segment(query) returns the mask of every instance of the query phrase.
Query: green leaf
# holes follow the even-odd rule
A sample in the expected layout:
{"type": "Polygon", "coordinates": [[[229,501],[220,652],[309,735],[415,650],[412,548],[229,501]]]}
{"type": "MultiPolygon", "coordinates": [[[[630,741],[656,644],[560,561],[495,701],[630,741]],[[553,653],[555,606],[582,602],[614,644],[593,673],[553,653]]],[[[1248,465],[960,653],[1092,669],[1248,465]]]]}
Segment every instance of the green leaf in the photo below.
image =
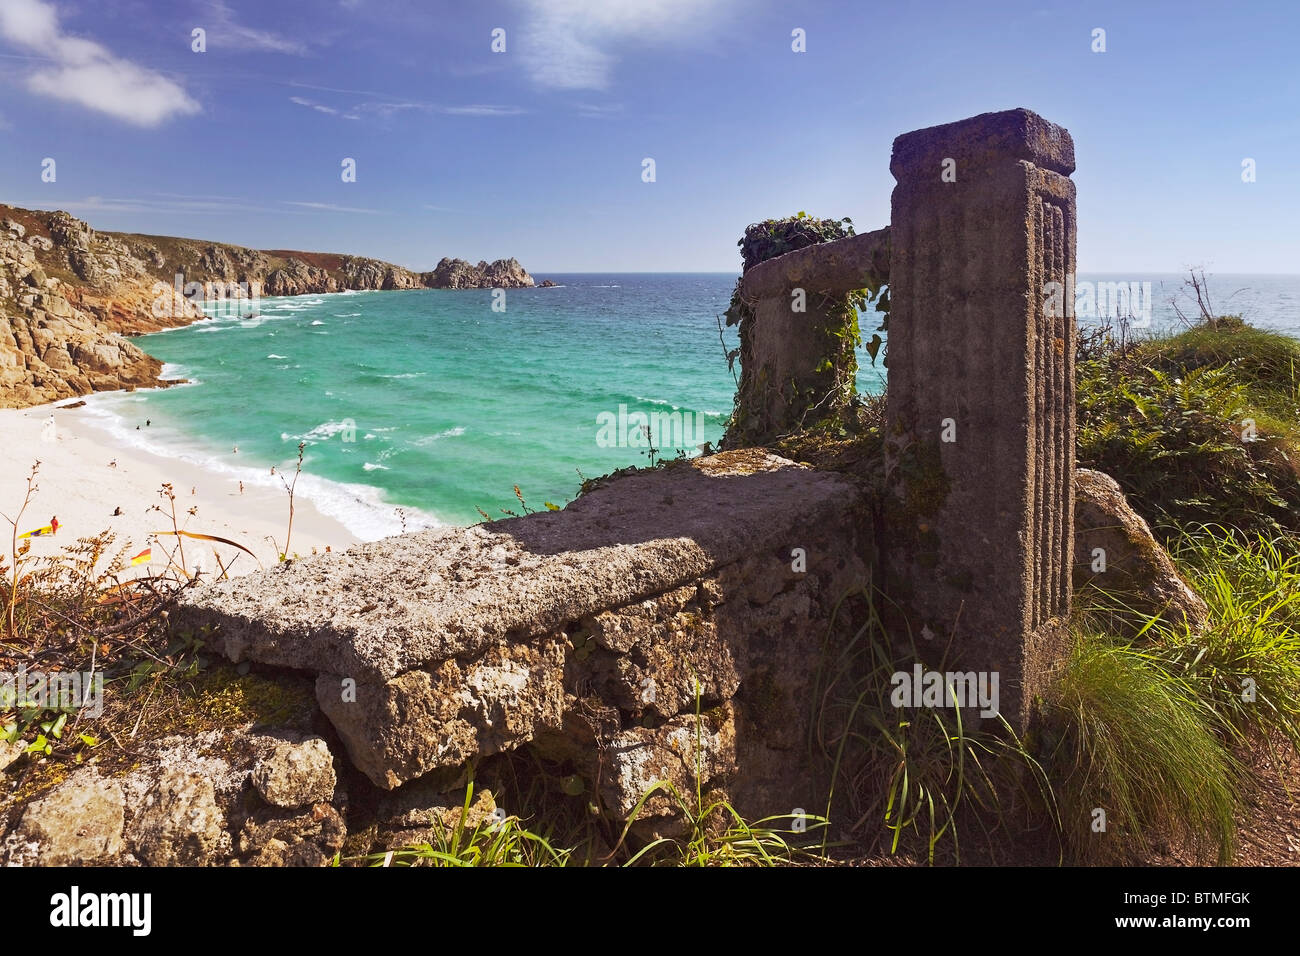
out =
{"type": "Polygon", "coordinates": [[[865,349],[871,357],[873,366],[877,359],[878,354],[883,343],[882,337],[878,334],[874,334],[870,342],[865,345],[865,349]]]}

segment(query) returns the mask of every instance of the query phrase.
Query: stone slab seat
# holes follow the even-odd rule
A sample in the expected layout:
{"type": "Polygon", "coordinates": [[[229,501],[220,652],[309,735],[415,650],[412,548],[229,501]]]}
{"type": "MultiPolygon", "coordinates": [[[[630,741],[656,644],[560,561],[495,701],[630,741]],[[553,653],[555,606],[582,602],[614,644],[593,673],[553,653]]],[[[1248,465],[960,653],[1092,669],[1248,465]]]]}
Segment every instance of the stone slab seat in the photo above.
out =
{"type": "Polygon", "coordinates": [[[758,550],[787,544],[790,529],[838,512],[855,492],[844,478],[803,467],[761,450],[738,450],[615,480],[562,509],[462,528],[432,529],[358,545],[345,552],[317,555],[191,591],[177,615],[178,624],[217,628],[208,645],[231,659],[386,680],[410,669],[456,657],[476,656],[501,639],[525,640],[602,609],[633,602],[677,586],[758,550]]]}
{"type": "Polygon", "coordinates": [[[467,759],[511,748],[562,722],[566,657],[571,647],[563,629],[585,617],[648,599],[757,554],[781,554],[788,568],[790,549],[818,529],[844,529],[860,495],[846,478],[800,466],[757,448],[729,452],[610,480],[562,509],[468,527],[428,530],[359,545],[341,553],[317,555],[191,591],[173,617],[180,628],[208,628],[207,646],[233,660],[248,660],[316,672],[319,704],[338,730],[355,764],[377,784],[390,788],[436,768],[461,766],[467,759]]]}
{"type": "Polygon", "coordinates": [[[796,288],[837,296],[865,287],[868,275],[880,282],[888,282],[890,261],[889,226],[878,230],[799,249],[754,265],[744,276],[742,295],[746,301],[753,302],[767,298],[788,296],[791,289],[796,288]]]}

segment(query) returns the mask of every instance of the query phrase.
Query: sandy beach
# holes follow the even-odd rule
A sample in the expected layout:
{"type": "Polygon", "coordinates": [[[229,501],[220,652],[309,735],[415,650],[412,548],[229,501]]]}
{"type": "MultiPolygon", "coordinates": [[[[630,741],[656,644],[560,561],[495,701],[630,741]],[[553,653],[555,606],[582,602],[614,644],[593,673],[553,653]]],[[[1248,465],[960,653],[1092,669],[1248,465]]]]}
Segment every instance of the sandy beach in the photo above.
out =
{"type": "MultiPolygon", "coordinates": [[[[275,482],[245,482],[242,494],[238,476],[214,472],[185,460],[162,457],[117,441],[82,408],[65,408],[66,402],[23,409],[0,409],[0,512],[14,518],[22,503],[31,466],[39,460],[35,495],[20,522],[20,533],[48,525],[57,515],[57,535],[32,538],[32,555],[51,555],[83,538],[108,530],[116,534],[113,551],[126,545],[128,559],[152,545],[152,561],[127,570],[128,577],[162,569],[177,540],[175,536],[151,537],[154,532],[171,529],[170,505],[159,492],[165,482],[173,486],[178,527],[184,531],[226,537],[247,547],[265,567],[276,563],[277,551],[270,538],[283,545],[289,513],[287,492],[275,482]]],[[[290,551],[303,555],[327,548],[340,551],[359,541],[341,522],[322,514],[303,496],[300,484],[296,498],[290,551]]],[[[233,576],[257,570],[257,562],[232,547],[187,538],[183,539],[187,569],[219,574],[214,548],[233,576]]],[[[10,526],[0,517],[0,554],[10,551],[10,526]]]]}

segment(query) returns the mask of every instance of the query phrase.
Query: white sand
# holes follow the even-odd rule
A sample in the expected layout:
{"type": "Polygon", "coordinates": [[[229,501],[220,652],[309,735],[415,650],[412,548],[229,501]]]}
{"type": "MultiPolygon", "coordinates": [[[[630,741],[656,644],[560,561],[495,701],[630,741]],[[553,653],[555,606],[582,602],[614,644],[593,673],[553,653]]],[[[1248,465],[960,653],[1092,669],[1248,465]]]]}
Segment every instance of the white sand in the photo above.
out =
{"type": "MultiPolygon", "coordinates": [[[[162,570],[178,539],[169,535],[150,541],[151,532],[172,529],[168,503],[159,493],[163,483],[171,483],[176,497],[177,524],[182,530],[226,537],[248,547],[268,568],[277,561],[277,553],[268,536],[283,546],[288,520],[288,497],[283,488],[247,485],[241,495],[237,477],[214,473],[187,461],[156,456],[141,449],[119,445],[108,432],[97,428],[84,409],[63,409],[48,405],[20,410],[0,409],[0,512],[13,518],[21,507],[31,466],[39,459],[36,494],[20,522],[20,533],[46,525],[56,515],[60,526],[56,536],[32,538],[32,556],[53,554],[77,540],[109,529],[115,533],[114,549],[127,544],[129,557],[152,545],[152,562],[129,570],[127,576],[162,570]],[[161,505],[166,513],[151,510],[161,505]]],[[[290,551],[303,555],[328,547],[338,552],[359,541],[341,523],[320,513],[300,492],[296,496],[290,551]]],[[[201,566],[211,578],[218,570],[214,547],[233,576],[257,570],[257,562],[230,546],[184,538],[183,542],[188,570],[201,566]]],[[[11,528],[0,516],[0,554],[9,555],[11,528]]]]}

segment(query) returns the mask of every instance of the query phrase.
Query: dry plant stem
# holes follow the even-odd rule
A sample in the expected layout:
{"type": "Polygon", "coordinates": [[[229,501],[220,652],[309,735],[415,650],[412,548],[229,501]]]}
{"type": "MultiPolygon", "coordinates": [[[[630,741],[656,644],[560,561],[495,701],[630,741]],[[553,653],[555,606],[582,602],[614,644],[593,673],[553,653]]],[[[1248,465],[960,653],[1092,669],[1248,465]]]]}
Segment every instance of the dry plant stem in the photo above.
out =
{"type": "Polygon", "coordinates": [[[37,488],[35,481],[40,465],[39,459],[33,465],[27,479],[26,491],[22,505],[16,516],[11,519],[5,514],[4,518],[11,524],[11,546],[12,576],[7,615],[8,634],[11,641],[17,639],[16,622],[16,611],[19,575],[22,562],[18,552],[18,528],[37,488]]]}
{"type": "Polygon", "coordinates": [[[284,548],[280,555],[287,561],[290,553],[289,549],[294,515],[294,497],[297,480],[301,473],[305,446],[305,442],[300,442],[294,477],[292,483],[287,482],[281,475],[282,482],[288,492],[289,502],[289,519],[284,548]]]}

